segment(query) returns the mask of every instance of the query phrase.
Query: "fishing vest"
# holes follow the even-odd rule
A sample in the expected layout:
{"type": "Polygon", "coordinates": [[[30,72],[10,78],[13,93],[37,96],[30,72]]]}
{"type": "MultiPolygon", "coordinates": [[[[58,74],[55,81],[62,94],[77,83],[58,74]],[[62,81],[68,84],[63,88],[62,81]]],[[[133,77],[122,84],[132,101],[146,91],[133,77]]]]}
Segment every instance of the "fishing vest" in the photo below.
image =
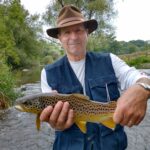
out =
{"type": "MultiPolygon", "coordinates": [[[[55,139],[53,147],[53,150],[124,150],[127,146],[127,139],[126,135],[122,126],[117,125],[114,131],[100,124],[96,123],[87,123],[87,134],[82,133],[78,127],[74,123],[70,128],[63,131],[55,131],[55,139]]],[[[120,95],[118,89],[117,79],[113,68],[110,56],[108,53],[104,53],[100,54],[100,53],[87,52],[86,56],[85,65],[85,84],[86,94],[91,100],[103,102],[108,102],[108,100],[117,100],[120,95]]],[[[81,84],[77,78],[73,70],[70,65],[68,60],[65,55],[64,57],[54,63],[55,64],[47,65],[45,68],[46,73],[47,81],[49,85],[53,90],[57,90],[60,93],[68,94],[75,93],[79,93],[83,94],[83,89],[81,84]]]]}

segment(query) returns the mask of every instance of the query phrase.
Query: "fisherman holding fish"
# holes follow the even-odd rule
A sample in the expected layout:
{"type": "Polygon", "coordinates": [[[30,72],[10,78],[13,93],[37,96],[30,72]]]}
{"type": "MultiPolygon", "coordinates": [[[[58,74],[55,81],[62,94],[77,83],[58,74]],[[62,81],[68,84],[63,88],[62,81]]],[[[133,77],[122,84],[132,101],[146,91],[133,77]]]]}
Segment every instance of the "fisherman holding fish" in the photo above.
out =
{"type": "Polygon", "coordinates": [[[116,124],[115,129],[111,129],[100,123],[96,123],[86,122],[86,133],[83,133],[74,122],[75,112],[70,106],[69,102],[63,102],[60,98],[54,107],[50,106],[46,107],[42,112],[39,120],[48,122],[56,131],[56,135],[53,147],[54,150],[124,150],[127,146],[127,138],[123,128],[123,126],[131,127],[140,123],[144,117],[146,112],[147,101],[150,96],[150,79],[146,75],[141,73],[133,67],[130,67],[123,61],[115,55],[111,53],[101,53],[87,52],[86,48],[89,34],[90,34],[97,29],[98,25],[97,21],[93,19],[89,20],[85,20],[80,10],[72,5],[67,5],[61,9],[57,19],[57,27],[48,29],[47,34],[51,37],[58,39],[65,50],[66,55],[54,63],[46,66],[41,73],[41,87],[43,93],[52,92],[56,92],[64,94],[80,93],[89,97],[89,99],[99,102],[105,103],[109,103],[109,101],[117,101],[117,105],[113,116],[113,120],[116,124]],[[120,97],[120,91],[124,91],[122,95],[120,97]]]}

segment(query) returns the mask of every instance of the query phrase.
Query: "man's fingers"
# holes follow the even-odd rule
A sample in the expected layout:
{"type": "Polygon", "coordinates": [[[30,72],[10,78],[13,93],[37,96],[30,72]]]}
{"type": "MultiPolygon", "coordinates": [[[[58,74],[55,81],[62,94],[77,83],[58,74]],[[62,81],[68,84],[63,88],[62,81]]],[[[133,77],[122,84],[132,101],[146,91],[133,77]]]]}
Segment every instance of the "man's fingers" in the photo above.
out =
{"type": "Polygon", "coordinates": [[[69,128],[73,123],[74,116],[73,111],[74,110],[70,109],[68,101],[67,103],[66,101],[63,105],[62,109],[59,116],[57,120],[57,122],[55,126],[56,129],[63,130],[69,128]]]}
{"type": "Polygon", "coordinates": [[[68,117],[69,107],[69,103],[68,102],[64,102],[62,109],[59,116],[57,120],[57,126],[63,126],[66,121],[68,117]]]}
{"type": "Polygon", "coordinates": [[[138,112],[140,113],[136,115],[138,116],[135,116],[134,124],[137,125],[143,120],[146,112],[141,113],[143,112],[138,112]]]}
{"type": "Polygon", "coordinates": [[[69,104],[68,102],[64,102],[64,103],[60,101],[58,102],[57,103],[54,108],[51,106],[49,106],[43,110],[40,116],[40,120],[43,121],[49,122],[49,123],[52,127],[56,129],[63,130],[70,127],[73,123],[73,117],[74,119],[73,111],[74,110],[70,109],[69,104]]]}
{"type": "Polygon", "coordinates": [[[131,120],[126,124],[128,127],[132,127],[134,125],[132,120],[131,120]]]}
{"type": "Polygon", "coordinates": [[[50,123],[52,127],[56,127],[55,126],[57,122],[57,120],[61,112],[63,106],[63,102],[59,101],[58,101],[53,110],[49,119],[49,123],[50,123]]]}
{"type": "Polygon", "coordinates": [[[138,122],[139,124],[139,119],[140,121],[139,116],[133,116],[135,115],[131,116],[127,123],[125,125],[129,127],[132,127],[133,125],[137,125],[138,122]]]}
{"type": "Polygon", "coordinates": [[[65,125],[65,128],[69,128],[74,122],[74,113],[72,109],[70,109],[68,114],[68,118],[65,125]]]}
{"type": "Polygon", "coordinates": [[[40,116],[40,120],[43,121],[44,121],[48,122],[49,120],[49,118],[53,110],[53,107],[51,106],[49,106],[45,108],[42,112],[40,116]]]}

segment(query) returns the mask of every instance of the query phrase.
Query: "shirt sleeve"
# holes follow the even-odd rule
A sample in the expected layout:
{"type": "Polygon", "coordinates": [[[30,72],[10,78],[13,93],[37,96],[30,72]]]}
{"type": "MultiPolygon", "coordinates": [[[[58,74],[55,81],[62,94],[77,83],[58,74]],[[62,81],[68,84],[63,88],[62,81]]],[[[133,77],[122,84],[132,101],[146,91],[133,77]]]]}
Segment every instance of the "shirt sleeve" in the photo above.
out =
{"type": "Polygon", "coordinates": [[[111,53],[110,55],[112,62],[113,67],[115,72],[115,74],[118,80],[118,84],[121,91],[125,90],[132,85],[136,83],[137,80],[144,77],[149,78],[144,72],[141,72],[134,67],[131,67],[129,66],[122,60],[117,56],[111,53]]]}
{"type": "Polygon", "coordinates": [[[46,75],[45,69],[42,69],[41,74],[41,89],[43,93],[52,92],[52,88],[48,85],[46,75]]]}

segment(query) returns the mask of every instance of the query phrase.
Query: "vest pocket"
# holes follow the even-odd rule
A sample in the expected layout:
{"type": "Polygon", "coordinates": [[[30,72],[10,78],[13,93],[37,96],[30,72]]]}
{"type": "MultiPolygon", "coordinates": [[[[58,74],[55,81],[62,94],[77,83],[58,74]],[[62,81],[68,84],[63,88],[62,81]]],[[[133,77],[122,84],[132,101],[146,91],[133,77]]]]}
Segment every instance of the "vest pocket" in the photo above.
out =
{"type": "Polygon", "coordinates": [[[68,131],[56,131],[56,138],[53,146],[53,150],[83,150],[84,146],[84,135],[78,130],[72,130],[71,133],[69,129],[68,131]]]}
{"type": "Polygon", "coordinates": [[[89,79],[89,86],[90,90],[93,100],[103,102],[108,102],[110,97],[110,100],[115,100],[119,97],[119,93],[117,84],[117,80],[115,76],[116,75],[108,75],[108,76],[96,78],[94,79],[89,79]]]}

